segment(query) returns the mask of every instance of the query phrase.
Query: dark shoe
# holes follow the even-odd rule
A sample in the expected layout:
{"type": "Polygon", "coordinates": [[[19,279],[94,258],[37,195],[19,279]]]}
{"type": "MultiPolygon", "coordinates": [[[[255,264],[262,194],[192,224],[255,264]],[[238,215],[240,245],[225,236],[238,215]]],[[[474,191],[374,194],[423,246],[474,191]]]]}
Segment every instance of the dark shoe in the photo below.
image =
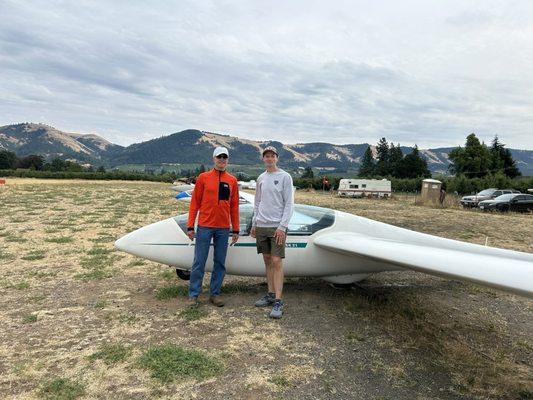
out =
{"type": "Polygon", "coordinates": [[[272,293],[268,293],[265,295],[255,303],[255,307],[265,307],[273,305],[275,300],[275,295],[272,293]]]}
{"type": "Polygon", "coordinates": [[[209,297],[209,301],[214,305],[218,307],[223,307],[225,304],[220,295],[213,295],[209,297]]]}
{"type": "Polygon", "coordinates": [[[190,308],[195,308],[199,306],[198,298],[194,297],[188,297],[186,301],[186,305],[190,308]]]}
{"type": "Polygon", "coordinates": [[[282,300],[280,299],[276,299],[278,300],[275,300],[272,310],[269,315],[270,318],[279,319],[282,317],[283,311],[283,306],[284,304],[282,300]]]}

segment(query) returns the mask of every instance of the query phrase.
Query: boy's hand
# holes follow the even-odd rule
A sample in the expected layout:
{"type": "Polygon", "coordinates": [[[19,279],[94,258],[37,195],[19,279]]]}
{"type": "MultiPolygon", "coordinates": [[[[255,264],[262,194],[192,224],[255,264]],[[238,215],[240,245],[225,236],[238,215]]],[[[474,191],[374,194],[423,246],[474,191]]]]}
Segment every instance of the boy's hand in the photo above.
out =
{"type": "Polygon", "coordinates": [[[251,237],[256,238],[256,228],[254,225],[251,229],[250,234],[251,237]]]}
{"type": "Polygon", "coordinates": [[[286,232],[280,229],[277,229],[274,235],[275,240],[276,244],[280,245],[284,244],[286,236],[286,232]]]}
{"type": "Polygon", "coordinates": [[[190,240],[192,241],[194,239],[195,235],[195,231],[193,229],[192,231],[188,231],[187,234],[190,240]]]}

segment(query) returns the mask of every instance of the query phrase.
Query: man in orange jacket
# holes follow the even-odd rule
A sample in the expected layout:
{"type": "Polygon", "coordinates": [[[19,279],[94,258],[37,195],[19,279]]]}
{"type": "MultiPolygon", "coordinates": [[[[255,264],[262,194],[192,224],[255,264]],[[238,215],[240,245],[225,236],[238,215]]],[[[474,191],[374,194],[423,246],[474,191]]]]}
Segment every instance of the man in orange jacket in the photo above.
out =
{"type": "Polygon", "coordinates": [[[193,191],[189,210],[188,225],[188,236],[192,240],[196,237],[194,261],[191,270],[189,289],[188,305],[195,308],[198,304],[198,297],[201,291],[205,268],[211,242],[213,239],[214,251],[214,265],[211,277],[209,302],[220,307],[225,304],[220,297],[220,292],[225,273],[225,261],[231,224],[232,244],[238,241],[239,235],[239,192],[237,179],[226,171],[229,154],[225,147],[217,147],[213,153],[214,168],[199,175],[193,191]],[[196,233],[194,226],[198,213],[198,225],[196,233]]]}

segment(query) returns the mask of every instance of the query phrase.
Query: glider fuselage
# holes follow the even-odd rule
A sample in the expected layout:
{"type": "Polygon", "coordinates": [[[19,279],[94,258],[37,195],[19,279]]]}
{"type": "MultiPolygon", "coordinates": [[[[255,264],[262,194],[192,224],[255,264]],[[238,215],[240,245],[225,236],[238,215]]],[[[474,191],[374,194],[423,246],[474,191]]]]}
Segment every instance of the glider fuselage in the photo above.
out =
{"type": "MultiPolygon", "coordinates": [[[[321,277],[333,283],[348,283],[360,280],[372,273],[402,269],[396,266],[363,257],[333,253],[316,246],[313,242],[320,236],[333,232],[352,231],[363,221],[367,224],[373,221],[346,213],[329,209],[304,205],[296,205],[294,214],[289,227],[286,243],[286,257],[283,263],[285,276],[306,276],[321,277]]],[[[124,236],[115,243],[119,249],[143,258],[189,271],[193,263],[195,243],[190,241],[185,232],[187,215],[183,214],[144,227],[124,236]]],[[[226,259],[226,273],[233,275],[256,276],[265,276],[265,269],[262,257],[256,251],[255,239],[250,236],[251,221],[253,205],[241,205],[240,210],[241,227],[239,240],[235,245],[229,246],[226,259]]],[[[213,249],[211,248],[206,270],[211,272],[213,265],[213,249]]],[[[400,229],[390,225],[382,224],[394,229],[400,229]]]]}

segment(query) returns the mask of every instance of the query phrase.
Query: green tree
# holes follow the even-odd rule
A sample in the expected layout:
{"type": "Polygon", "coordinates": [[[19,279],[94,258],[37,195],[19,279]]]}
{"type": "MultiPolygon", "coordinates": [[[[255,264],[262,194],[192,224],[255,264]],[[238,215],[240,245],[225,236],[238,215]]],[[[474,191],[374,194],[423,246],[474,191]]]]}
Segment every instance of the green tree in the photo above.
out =
{"type": "Polygon", "coordinates": [[[15,169],[18,162],[18,158],[15,153],[10,151],[4,150],[0,150],[0,169],[15,169]]]}
{"type": "Polygon", "coordinates": [[[67,160],[66,162],[65,160],[66,170],[66,171],[77,172],[81,172],[84,170],[83,166],[73,161],[71,161],[67,160]]]}
{"type": "Polygon", "coordinates": [[[306,166],[304,171],[301,177],[302,178],[310,178],[310,179],[314,178],[314,173],[311,166],[306,166]]]}
{"type": "Polygon", "coordinates": [[[391,172],[390,165],[390,161],[389,146],[385,138],[381,138],[376,147],[377,157],[376,167],[375,170],[377,175],[384,176],[389,175],[391,172]]]}
{"type": "Polygon", "coordinates": [[[20,158],[17,164],[17,168],[26,169],[38,170],[42,170],[44,165],[44,159],[43,157],[39,155],[34,155],[33,154],[20,158]]]}
{"type": "Polygon", "coordinates": [[[54,158],[51,162],[45,165],[44,168],[46,170],[52,171],[54,172],[67,171],[67,162],[59,158],[54,158]]]}
{"type": "Polygon", "coordinates": [[[467,135],[465,147],[457,147],[449,153],[449,158],[451,162],[449,170],[456,175],[464,174],[466,176],[471,178],[476,177],[483,177],[490,171],[491,161],[491,155],[489,150],[485,144],[480,142],[474,133],[467,135]]]}
{"type": "Polygon", "coordinates": [[[373,157],[372,151],[370,146],[368,146],[364,154],[360,165],[359,172],[359,176],[364,177],[370,177],[374,175],[375,171],[375,163],[373,157]]]}
{"type": "Polygon", "coordinates": [[[106,171],[105,167],[102,165],[101,165],[97,168],[96,172],[99,173],[105,173],[106,171]]]}
{"type": "Polygon", "coordinates": [[[398,163],[395,171],[396,177],[401,178],[409,178],[430,177],[431,174],[428,168],[426,160],[420,156],[420,154],[416,143],[411,153],[408,154],[404,157],[398,163]]]}
{"type": "Polygon", "coordinates": [[[393,143],[391,143],[389,151],[389,155],[390,173],[392,176],[398,177],[398,169],[401,162],[404,156],[399,143],[398,143],[396,147],[393,143]]]}
{"type": "Polygon", "coordinates": [[[502,173],[511,178],[513,178],[521,175],[519,170],[514,159],[513,158],[509,149],[505,148],[505,144],[501,143],[497,135],[493,139],[490,149],[490,169],[492,173],[502,172],[502,173]]]}

